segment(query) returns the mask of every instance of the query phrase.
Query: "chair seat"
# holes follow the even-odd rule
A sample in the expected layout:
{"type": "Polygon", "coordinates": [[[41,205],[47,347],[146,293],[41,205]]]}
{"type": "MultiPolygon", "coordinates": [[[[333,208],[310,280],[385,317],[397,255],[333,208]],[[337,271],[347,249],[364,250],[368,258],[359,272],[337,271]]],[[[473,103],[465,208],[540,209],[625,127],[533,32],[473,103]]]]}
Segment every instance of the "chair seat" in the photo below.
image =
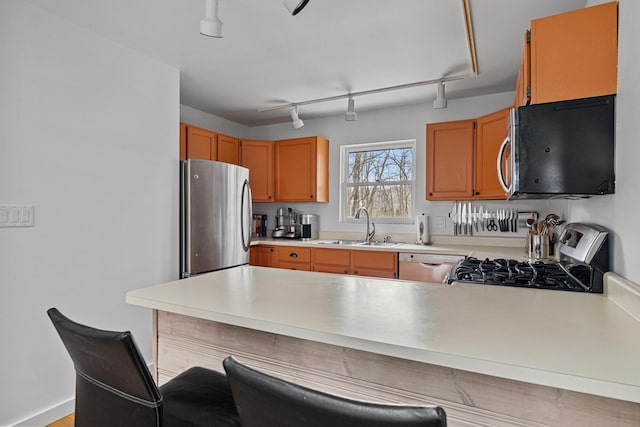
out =
{"type": "Polygon", "coordinates": [[[163,426],[170,427],[210,426],[233,427],[241,426],[228,382],[224,374],[201,367],[193,367],[182,373],[163,385],[159,387],[163,400],[163,426]]]}

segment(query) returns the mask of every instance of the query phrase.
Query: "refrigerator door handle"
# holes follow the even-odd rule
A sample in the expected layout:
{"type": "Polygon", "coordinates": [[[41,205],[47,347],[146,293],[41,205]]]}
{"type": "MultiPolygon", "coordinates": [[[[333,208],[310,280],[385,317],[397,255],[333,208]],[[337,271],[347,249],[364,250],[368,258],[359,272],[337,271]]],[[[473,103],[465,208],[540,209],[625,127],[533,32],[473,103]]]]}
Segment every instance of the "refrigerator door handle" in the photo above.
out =
{"type": "Polygon", "coordinates": [[[252,210],[251,199],[252,201],[251,191],[248,179],[245,179],[243,185],[242,189],[241,202],[240,212],[241,236],[243,248],[245,252],[249,251],[251,240],[251,232],[252,210]],[[248,214],[245,225],[245,221],[243,217],[245,210],[244,203],[245,205],[245,198],[249,199],[248,200],[247,207],[248,214]],[[247,231],[247,237],[245,242],[245,226],[247,231]]]}

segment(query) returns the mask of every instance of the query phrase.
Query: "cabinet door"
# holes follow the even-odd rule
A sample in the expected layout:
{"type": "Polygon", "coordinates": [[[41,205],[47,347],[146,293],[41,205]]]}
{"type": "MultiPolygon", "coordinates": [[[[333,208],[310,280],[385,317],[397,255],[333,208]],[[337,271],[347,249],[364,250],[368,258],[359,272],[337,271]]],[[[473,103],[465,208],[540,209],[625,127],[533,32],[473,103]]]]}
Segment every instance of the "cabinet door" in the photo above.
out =
{"type": "Polygon", "coordinates": [[[217,134],[214,132],[193,126],[187,126],[186,157],[189,159],[217,160],[217,134]]]}
{"type": "Polygon", "coordinates": [[[250,249],[250,263],[251,265],[267,267],[273,267],[275,263],[274,258],[275,250],[273,246],[267,246],[260,245],[256,246],[252,246],[250,249]]]}
{"type": "Polygon", "coordinates": [[[218,134],[217,147],[218,151],[217,160],[223,162],[239,165],[241,164],[240,159],[240,143],[239,139],[226,135],[218,134]]]}
{"type": "Polygon", "coordinates": [[[514,107],[523,106],[530,104],[531,82],[530,48],[530,31],[526,29],[524,36],[524,41],[521,60],[519,70],[516,86],[516,90],[514,102],[514,107]]]}
{"type": "Polygon", "coordinates": [[[532,84],[531,103],[535,104],[612,94],[617,93],[617,2],[612,2],[538,19],[531,21],[531,74],[532,84]]]}
{"type": "Polygon", "coordinates": [[[427,189],[426,200],[467,200],[473,198],[475,119],[449,122],[427,124],[427,189]]]}
{"type": "Polygon", "coordinates": [[[350,255],[351,251],[343,249],[337,249],[322,248],[318,249],[313,249],[311,255],[312,271],[333,273],[340,274],[346,274],[350,273],[350,255]]]}
{"type": "Polygon", "coordinates": [[[476,122],[476,165],[475,188],[475,199],[488,199],[493,200],[502,199],[506,199],[507,195],[504,191],[499,182],[497,172],[497,158],[499,149],[506,136],[506,130],[510,109],[507,108],[482,117],[478,118],[476,122]]]}
{"type": "Polygon", "coordinates": [[[241,144],[242,156],[242,166],[249,168],[249,177],[252,193],[252,200],[255,202],[274,202],[274,168],[273,164],[274,148],[274,142],[262,140],[243,140],[241,144]]]}
{"type": "Polygon", "coordinates": [[[398,278],[398,252],[377,251],[353,250],[351,253],[351,270],[354,275],[368,276],[373,277],[398,278]]]}
{"type": "Polygon", "coordinates": [[[318,137],[307,137],[287,140],[276,141],[274,154],[275,160],[275,197],[277,201],[298,202],[307,202],[311,201],[322,202],[328,202],[328,140],[318,137]]]}

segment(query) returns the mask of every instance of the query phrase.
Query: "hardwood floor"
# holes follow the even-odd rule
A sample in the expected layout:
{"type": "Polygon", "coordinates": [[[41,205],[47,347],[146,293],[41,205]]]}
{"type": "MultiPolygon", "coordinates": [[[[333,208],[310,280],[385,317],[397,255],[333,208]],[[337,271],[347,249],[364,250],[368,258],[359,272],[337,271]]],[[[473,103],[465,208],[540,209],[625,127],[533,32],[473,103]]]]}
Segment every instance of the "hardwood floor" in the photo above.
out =
{"type": "Polygon", "coordinates": [[[71,414],[67,416],[46,426],[47,427],[74,427],[74,414],[71,414]]]}

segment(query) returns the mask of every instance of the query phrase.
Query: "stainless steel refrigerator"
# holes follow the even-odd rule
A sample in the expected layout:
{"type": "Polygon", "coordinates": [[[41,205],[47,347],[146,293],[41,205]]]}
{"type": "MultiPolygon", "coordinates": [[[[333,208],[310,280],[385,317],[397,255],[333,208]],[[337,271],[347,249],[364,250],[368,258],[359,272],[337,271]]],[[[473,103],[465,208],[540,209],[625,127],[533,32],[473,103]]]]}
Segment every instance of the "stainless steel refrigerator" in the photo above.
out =
{"type": "Polygon", "coordinates": [[[249,248],[251,236],[252,208],[248,169],[223,162],[190,159],[181,162],[180,221],[180,238],[181,242],[180,261],[180,277],[184,278],[199,274],[249,263],[249,248]]]}

